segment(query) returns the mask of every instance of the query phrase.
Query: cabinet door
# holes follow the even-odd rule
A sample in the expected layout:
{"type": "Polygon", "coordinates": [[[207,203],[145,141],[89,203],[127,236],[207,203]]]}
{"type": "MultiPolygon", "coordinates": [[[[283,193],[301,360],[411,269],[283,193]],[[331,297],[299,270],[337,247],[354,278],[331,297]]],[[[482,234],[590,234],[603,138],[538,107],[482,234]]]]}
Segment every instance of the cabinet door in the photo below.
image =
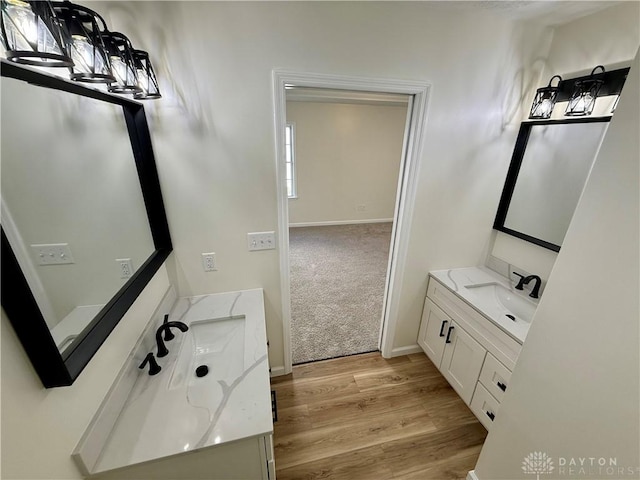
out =
{"type": "Polygon", "coordinates": [[[486,352],[483,346],[481,345],[454,322],[446,329],[447,337],[450,342],[446,344],[440,369],[442,373],[466,404],[469,405],[482,367],[486,352]]]}
{"type": "Polygon", "coordinates": [[[425,302],[418,339],[418,343],[436,366],[440,368],[442,358],[445,347],[445,338],[447,329],[451,324],[451,319],[438,307],[433,302],[427,298],[425,302]]]}

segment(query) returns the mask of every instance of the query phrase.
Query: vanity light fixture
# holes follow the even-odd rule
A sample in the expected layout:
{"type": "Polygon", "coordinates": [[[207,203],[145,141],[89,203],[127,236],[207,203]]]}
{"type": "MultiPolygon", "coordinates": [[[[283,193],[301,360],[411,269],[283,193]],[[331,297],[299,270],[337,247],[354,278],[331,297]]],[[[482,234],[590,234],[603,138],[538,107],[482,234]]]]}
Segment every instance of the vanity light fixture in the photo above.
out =
{"type": "Polygon", "coordinates": [[[103,36],[110,60],[111,68],[111,73],[117,80],[108,87],[108,91],[114,93],[136,94],[142,92],[142,88],[139,85],[139,81],[133,55],[133,49],[129,40],[124,34],[117,32],[103,32],[103,36]]]}
{"type": "Polygon", "coordinates": [[[139,84],[141,91],[133,95],[135,99],[144,100],[161,98],[157,80],[155,73],[147,52],[142,50],[133,50],[133,56],[136,67],[139,84]]]}
{"type": "Polygon", "coordinates": [[[68,67],[71,80],[99,84],[107,84],[108,92],[122,94],[133,94],[139,100],[161,98],[157,79],[148,52],[141,50],[135,50],[127,36],[122,33],[109,31],[105,21],[98,13],[86,7],[68,1],[34,0],[0,0],[0,40],[5,47],[7,61],[43,67],[68,67]]]}
{"type": "Polygon", "coordinates": [[[104,37],[108,31],[105,21],[100,15],[91,9],[65,1],[53,3],[53,8],[59,19],[67,36],[67,40],[69,43],[74,66],[69,68],[71,80],[92,83],[106,83],[110,84],[117,81],[111,70],[111,61],[108,55],[104,37]]]}
{"type": "Polygon", "coordinates": [[[68,45],[64,38],[62,28],[50,1],[1,0],[1,13],[0,30],[2,41],[7,52],[7,59],[19,63],[36,66],[53,67],[72,67],[74,63],[71,57],[68,45]]]}
{"type": "Polygon", "coordinates": [[[597,96],[604,82],[605,68],[601,65],[595,67],[587,78],[575,82],[575,89],[570,98],[565,113],[566,116],[586,116],[591,114],[593,110],[597,96]],[[603,70],[599,74],[595,71],[599,69],[603,70]]]}
{"type": "Polygon", "coordinates": [[[531,109],[529,117],[531,119],[548,119],[551,115],[558,95],[560,82],[562,81],[562,77],[559,75],[554,75],[550,80],[548,86],[537,89],[537,91],[531,109]],[[557,78],[559,83],[554,87],[551,83],[557,78]]]}

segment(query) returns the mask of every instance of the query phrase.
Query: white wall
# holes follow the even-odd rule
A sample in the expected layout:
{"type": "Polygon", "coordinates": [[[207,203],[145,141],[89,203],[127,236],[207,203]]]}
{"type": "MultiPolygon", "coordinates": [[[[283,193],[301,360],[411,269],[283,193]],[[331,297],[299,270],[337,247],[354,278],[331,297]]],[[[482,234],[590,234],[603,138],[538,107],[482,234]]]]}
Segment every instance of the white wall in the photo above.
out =
{"type": "MultiPolygon", "coordinates": [[[[522,120],[527,119],[536,88],[546,85],[552,76],[558,74],[566,78],[589,74],[595,65],[603,64],[608,70],[628,66],[636,51],[640,37],[639,2],[622,2],[622,3],[555,28],[552,35],[552,44],[547,54],[543,48],[528,67],[530,78],[535,78],[535,71],[540,74],[533,89],[522,99],[522,120]]],[[[539,275],[544,279],[548,279],[558,254],[551,251],[508,235],[498,232],[490,250],[493,255],[507,262],[539,275]]],[[[554,110],[554,118],[562,116],[566,103],[559,103],[554,110]]],[[[607,99],[602,99],[603,106],[612,103],[607,99]]],[[[611,108],[603,110],[607,113],[611,108]]]]}
{"type": "Polygon", "coordinates": [[[521,470],[523,459],[532,452],[544,452],[552,458],[554,470],[543,478],[638,478],[640,474],[640,335],[639,320],[640,262],[640,148],[637,137],[640,130],[640,97],[639,62],[637,54],[627,83],[569,230],[517,364],[498,416],[483,448],[475,471],[480,480],[532,478],[521,470]],[[580,457],[605,458],[607,468],[611,458],[616,459],[617,466],[611,471],[588,465],[584,472],[571,475],[568,469],[572,457],[578,462],[580,457]]]}
{"type": "Polygon", "coordinates": [[[415,346],[426,285],[427,270],[480,264],[487,249],[492,223],[515,138],[523,89],[535,84],[523,69],[539,52],[539,42],[548,38],[540,27],[520,25],[477,8],[466,10],[439,2],[115,2],[108,4],[96,2],[94,8],[104,14],[115,29],[127,32],[135,44],[147,46],[155,62],[165,98],[150,105],[152,135],[175,248],[174,270],[181,296],[256,287],[264,287],[271,366],[283,366],[281,291],[277,251],[247,252],[246,232],[277,230],[277,199],[271,74],[274,68],[335,74],[423,80],[432,85],[423,151],[420,155],[417,202],[409,242],[408,265],[402,280],[401,307],[394,346],[415,346]],[[217,253],[219,271],[205,274],[199,255],[210,250],[217,253]]]}
{"type": "Polygon", "coordinates": [[[295,123],[295,159],[298,198],[289,200],[289,222],[293,224],[301,223],[357,221],[393,218],[407,109],[407,106],[390,106],[287,101],[287,121],[295,123]],[[357,208],[363,206],[364,210],[357,208]]]}
{"type": "Polygon", "coordinates": [[[22,479],[62,480],[83,478],[71,458],[71,453],[97,410],[140,335],[170,285],[165,268],[161,267],[150,283],[141,294],[72,386],[50,389],[45,389],[40,381],[13,330],[3,310],[1,316],[1,415],[2,435],[1,452],[2,460],[0,476],[5,480],[22,479]]]}

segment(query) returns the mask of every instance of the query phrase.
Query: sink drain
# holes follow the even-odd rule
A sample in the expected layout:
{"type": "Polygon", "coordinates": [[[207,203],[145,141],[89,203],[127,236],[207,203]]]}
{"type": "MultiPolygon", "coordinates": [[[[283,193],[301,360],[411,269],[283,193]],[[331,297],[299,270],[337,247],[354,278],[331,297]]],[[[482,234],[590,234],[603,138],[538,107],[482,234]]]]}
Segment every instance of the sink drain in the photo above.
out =
{"type": "Polygon", "coordinates": [[[195,373],[197,377],[203,377],[207,375],[209,371],[208,366],[206,365],[201,365],[196,368],[195,373]]]}
{"type": "Polygon", "coordinates": [[[510,314],[508,314],[504,315],[513,321],[517,320],[516,319],[515,316],[514,316],[510,314]]]}

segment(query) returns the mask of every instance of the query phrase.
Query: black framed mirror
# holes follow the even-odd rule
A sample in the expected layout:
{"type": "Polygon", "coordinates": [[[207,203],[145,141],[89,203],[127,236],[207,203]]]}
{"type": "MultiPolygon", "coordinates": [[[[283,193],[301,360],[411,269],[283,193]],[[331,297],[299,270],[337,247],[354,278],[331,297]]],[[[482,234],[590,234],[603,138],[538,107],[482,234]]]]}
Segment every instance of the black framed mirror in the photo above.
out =
{"type": "Polygon", "coordinates": [[[43,384],[46,388],[71,385],[91,359],[172,251],[172,245],[144,108],[140,103],[1,60],[3,125],[2,160],[1,303],[5,312],[43,384]],[[75,259],[62,253],[63,261],[53,266],[45,259],[51,245],[66,245],[73,250],[75,259]],[[79,312],[85,312],[83,323],[73,335],[57,338],[56,331],[64,320],[76,322],[79,312]],[[68,236],[74,236],[70,244],[56,243],[68,236]],[[85,209],[71,212],[77,204],[85,209]]]}
{"type": "Polygon", "coordinates": [[[560,120],[528,121],[521,124],[493,227],[497,230],[554,251],[558,253],[599,148],[611,117],[594,117],[560,120]]]}

